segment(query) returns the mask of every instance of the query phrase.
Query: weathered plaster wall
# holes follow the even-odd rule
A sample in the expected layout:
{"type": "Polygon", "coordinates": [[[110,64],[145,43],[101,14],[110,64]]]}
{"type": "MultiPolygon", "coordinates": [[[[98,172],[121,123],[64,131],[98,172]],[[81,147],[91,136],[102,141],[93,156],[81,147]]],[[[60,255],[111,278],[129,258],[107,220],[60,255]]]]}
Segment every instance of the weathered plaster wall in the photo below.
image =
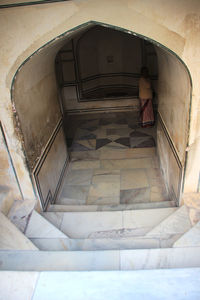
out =
{"type": "Polygon", "coordinates": [[[0,193],[1,191],[0,198],[0,211],[7,215],[9,211],[15,200],[22,200],[21,193],[20,193],[16,178],[14,172],[6,144],[6,140],[4,135],[3,133],[3,129],[0,123],[0,193]]]}
{"type": "Polygon", "coordinates": [[[16,109],[23,134],[27,158],[31,168],[32,168],[40,155],[43,148],[46,144],[61,115],[57,95],[57,89],[54,68],[54,61],[52,58],[54,57],[55,49],[48,49],[48,53],[46,49],[35,55],[25,64],[17,75],[13,90],[14,90],[13,97],[16,109]]]}
{"type": "Polygon", "coordinates": [[[169,48],[182,58],[188,67],[192,77],[193,85],[192,106],[191,123],[189,135],[188,160],[187,169],[185,180],[185,191],[196,191],[199,177],[199,170],[200,160],[199,151],[200,121],[198,117],[200,106],[200,88],[198,76],[200,59],[199,55],[200,45],[200,37],[199,33],[200,23],[200,4],[199,0],[186,0],[178,1],[171,0],[164,2],[161,0],[122,0],[99,1],[97,0],[86,0],[84,1],[69,1],[42,5],[4,9],[0,10],[1,62],[0,70],[1,72],[0,82],[1,108],[0,116],[6,132],[9,147],[25,198],[34,198],[34,195],[31,183],[24,159],[24,155],[13,125],[12,114],[12,108],[10,98],[10,90],[12,79],[17,69],[24,60],[41,46],[64,32],[91,20],[114,25],[125,28],[151,38],[169,48]]]}
{"type": "Polygon", "coordinates": [[[189,122],[190,99],[191,85],[189,75],[185,67],[177,58],[177,57],[166,51],[160,48],[156,47],[156,50],[158,58],[159,76],[158,85],[158,115],[159,113],[157,132],[157,147],[161,168],[162,169],[166,184],[170,197],[178,203],[181,192],[182,172],[184,168],[185,156],[185,152],[188,140],[189,122]]]}
{"type": "Polygon", "coordinates": [[[185,36],[187,43],[184,49],[183,58],[186,62],[189,68],[190,72],[192,76],[193,86],[192,100],[191,111],[191,119],[189,135],[189,141],[187,151],[188,151],[186,169],[185,180],[185,184],[184,191],[188,193],[195,192],[199,192],[200,164],[200,116],[200,88],[199,79],[200,57],[199,52],[200,54],[200,5],[199,1],[195,1],[196,5],[193,11],[189,10],[185,16],[183,23],[181,25],[181,29],[185,32],[185,36]]]}
{"type": "Polygon", "coordinates": [[[42,208],[46,208],[49,201],[55,201],[57,196],[67,162],[68,158],[64,134],[62,128],[62,116],[58,96],[58,90],[55,72],[55,57],[60,48],[63,46],[64,40],[56,40],[53,45],[49,44],[32,56],[28,61],[24,63],[16,75],[12,90],[12,101],[17,113],[17,119],[22,133],[23,145],[27,161],[36,189],[41,201],[42,208]]]}

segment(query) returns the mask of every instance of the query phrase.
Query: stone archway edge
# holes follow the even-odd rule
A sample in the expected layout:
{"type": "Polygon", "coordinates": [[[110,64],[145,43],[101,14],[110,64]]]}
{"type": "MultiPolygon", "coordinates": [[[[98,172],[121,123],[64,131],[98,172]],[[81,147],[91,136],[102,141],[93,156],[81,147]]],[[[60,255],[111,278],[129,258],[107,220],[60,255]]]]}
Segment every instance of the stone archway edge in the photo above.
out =
{"type": "MultiPolygon", "coordinates": [[[[120,27],[95,21],[91,21],[84,23],[77,26],[61,34],[53,39],[49,41],[45,44],[43,45],[28,57],[26,59],[19,67],[16,72],[14,77],[13,78],[11,88],[11,99],[14,106],[13,97],[13,93],[12,95],[13,88],[17,74],[27,61],[34,55],[41,50],[49,45],[55,43],[53,42],[61,40],[64,38],[69,34],[74,32],[82,28],[93,25],[100,25],[106,27],[112,28],[129,34],[133,35],[146,40],[163,49],[175,56],[184,66],[188,73],[191,86],[190,100],[189,115],[189,128],[190,126],[190,119],[191,109],[192,81],[190,73],[186,65],[178,55],[170,49],[156,41],[143,35],[120,27]]],[[[187,162],[187,153],[186,151],[186,156],[184,170],[185,170],[187,162]]],[[[185,171],[183,177],[183,183],[182,188],[184,188],[185,175],[185,171]]],[[[188,146],[188,138],[187,140],[187,148],[188,146]]],[[[189,129],[188,127],[188,131],[189,133],[189,129]]],[[[24,155],[26,158],[25,154],[24,152],[24,155]]]]}
{"type": "MultiPolygon", "coordinates": [[[[134,35],[142,39],[146,40],[163,49],[175,56],[184,66],[186,69],[189,76],[191,87],[192,89],[192,80],[190,72],[186,64],[177,53],[163,44],[149,37],[139,33],[120,27],[114,25],[91,20],[85,23],[80,24],[60,34],[52,39],[51,39],[37,49],[24,59],[24,60],[18,67],[15,72],[14,76],[12,76],[11,87],[10,92],[11,90],[11,100],[13,100],[12,94],[12,90],[15,80],[17,74],[23,66],[32,56],[36,54],[44,48],[58,40],[63,38],[69,34],[74,32],[82,28],[92,25],[98,25],[115,29],[129,34],[134,35]]],[[[192,90],[191,93],[192,95],[192,90]]]]}
{"type": "Polygon", "coordinates": [[[0,5],[0,9],[9,8],[17,7],[28,6],[44,4],[48,4],[57,2],[61,2],[70,1],[68,0],[39,0],[27,2],[23,2],[23,0],[21,2],[13,3],[7,3],[0,5]]]}
{"type": "MultiPolygon", "coordinates": [[[[176,56],[181,62],[185,43],[184,37],[174,31],[169,29],[160,22],[146,16],[137,11],[131,1],[104,1],[83,1],[76,3],[69,1],[60,2],[60,12],[58,9],[58,4],[55,3],[50,5],[47,4],[43,13],[44,15],[44,20],[41,20],[41,25],[46,22],[45,19],[48,13],[53,14],[53,9],[59,18],[60,17],[57,23],[56,22],[43,30],[41,26],[41,35],[37,35],[37,28],[31,33],[33,42],[32,44],[24,43],[24,51],[20,53],[16,50],[16,55],[17,59],[9,61],[11,66],[7,65],[5,74],[7,73],[6,83],[7,87],[13,86],[14,78],[17,73],[26,61],[41,49],[55,40],[65,36],[66,34],[74,31],[85,24],[100,24],[104,26],[112,26],[119,30],[124,30],[131,34],[137,33],[140,37],[145,38],[169,51],[176,56]],[[93,16],[95,16],[95,21],[93,21],[93,16]],[[61,11],[61,10],[63,10],[63,16],[61,11]]],[[[12,120],[8,121],[3,118],[3,123],[5,120],[5,127],[11,127],[12,123],[12,120]]],[[[24,7],[24,12],[29,18],[29,11],[31,16],[30,7],[24,7]]],[[[14,136],[8,134],[8,140],[14,136]]],[[[32,18],[34,15],[36,12],[32,12],[32,18]]],[[[31,26],[31,20],[27,27],[31,26]]],[[[11,8],[8,12],[12,12],[11,8]]],[[[20,8],[17,9],[20,13],[20,8]]],[[[191,81],[191,77],[189,73],[190,79],[191,81]]],[[[6,96],[8,99],[8,94],[6,96]]]]}

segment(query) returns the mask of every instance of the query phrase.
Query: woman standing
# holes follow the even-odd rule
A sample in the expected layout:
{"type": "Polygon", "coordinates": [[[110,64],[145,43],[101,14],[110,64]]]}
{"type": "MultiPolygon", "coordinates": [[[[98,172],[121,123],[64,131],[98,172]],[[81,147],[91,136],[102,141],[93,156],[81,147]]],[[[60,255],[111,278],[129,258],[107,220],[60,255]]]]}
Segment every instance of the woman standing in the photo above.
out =
{"type": "Polygon", "coordinates": [[[141,70],[141,76],[139,80],[139,96],[141,108],[140,114],[141,112],[141,122],[142,127],[150,127],[154,125],[154,116],[152,102],[152,91],[151,84],[149,76],[148,68],[147,67],[143,67],[141,70]]]}

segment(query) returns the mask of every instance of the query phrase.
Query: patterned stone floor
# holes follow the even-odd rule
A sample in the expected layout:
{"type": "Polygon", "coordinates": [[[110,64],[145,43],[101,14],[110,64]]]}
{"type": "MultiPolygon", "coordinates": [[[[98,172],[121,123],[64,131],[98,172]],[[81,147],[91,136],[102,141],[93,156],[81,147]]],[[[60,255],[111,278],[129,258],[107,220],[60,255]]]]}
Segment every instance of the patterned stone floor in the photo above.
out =
{"type": "Polygon", "coordinates": [[[75,136],[69,137],[68,140],[68,144],[70,147],[70,151],[80,151],[97,150],[105,146],[111,149],[138,148],[155,147],[155,141],[153,137],[155,137],[155,128],[146,129],[142,129],[139,124],[138,113],[134,112],[132,114],[128,113],[120,113],[101,115],[103,114],[89,115],[83,115],[81,119],[72,119],[71,123],[76,124],[75,136]],[[82,119],[85,116],[86,119],[82,119]]]}
{"type": "Polygon", "coordinates": [[[77,204],[112,204],[130,204],[134,203],[169,200],[158,164],[155,148],[156,144],[155,136],[156,138],[155,128],[150,128],[144,129],[140,127],[138,112],[122,113],[84,115],[77,117],[71,117],[67,132],[68,140],[67,140],[71,158],[71,162],[63,185],[63,189],[58,203],[77,204]]]}

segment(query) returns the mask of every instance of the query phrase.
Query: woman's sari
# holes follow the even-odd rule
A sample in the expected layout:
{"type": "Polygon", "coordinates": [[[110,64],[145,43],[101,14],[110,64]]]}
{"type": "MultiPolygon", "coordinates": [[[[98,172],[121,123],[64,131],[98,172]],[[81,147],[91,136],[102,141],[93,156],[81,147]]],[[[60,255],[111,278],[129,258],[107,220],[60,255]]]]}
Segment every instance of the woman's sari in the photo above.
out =
{"type": "Polygon", "coordinates": [[[141,123],[142,127],[146,127],[153,126],[154,124],[154,116],[152,103],[152,99],[140,99],[141,108],[140,112],[141,116],[141,123]]]}

